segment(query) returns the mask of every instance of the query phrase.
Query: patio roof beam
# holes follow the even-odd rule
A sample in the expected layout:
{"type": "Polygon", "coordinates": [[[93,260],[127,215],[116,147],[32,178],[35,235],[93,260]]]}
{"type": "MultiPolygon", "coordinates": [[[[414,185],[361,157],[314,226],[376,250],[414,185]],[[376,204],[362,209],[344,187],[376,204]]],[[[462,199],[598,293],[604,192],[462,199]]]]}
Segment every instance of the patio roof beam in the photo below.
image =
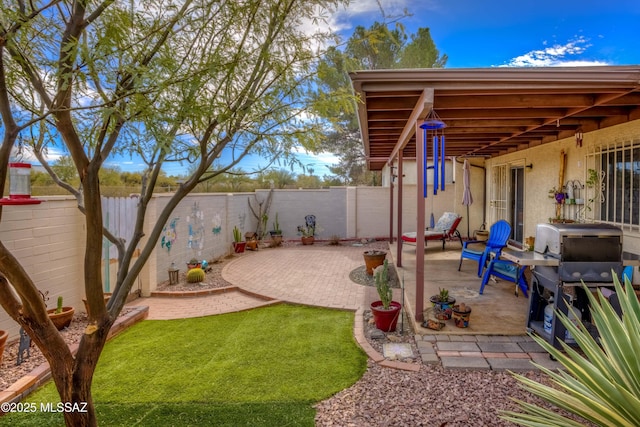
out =
{"type": "Polygon", "coordinates": [[[488,147],[499,144],[507,140],[526,133],[554,123],[559,126],[561,120],[576,115],[595,106],[604,105],[624,96],[632,93],[636,91],[640,88],[640,84],[623,92],[597,96],[593,103],[594,104],[572,108],[565,112],[565,114],[546,121],[542,126],[533,126],[526,131],[515,133],[509,137],[500,138],[500,140],[488,144],[481,148],[477,148],[471,151],[472,154],[488,147]]]}
{"type": "Polygon", "coordinates": [[[406,123],[389,157],[389,160],[394,159],[397,157],[399,151],[403,149],[414,135],[416,131],[415,124],[419,121],[423,120],[433,108],[434,94],[434,88],[424,88],[420,97],[406,123]]]}

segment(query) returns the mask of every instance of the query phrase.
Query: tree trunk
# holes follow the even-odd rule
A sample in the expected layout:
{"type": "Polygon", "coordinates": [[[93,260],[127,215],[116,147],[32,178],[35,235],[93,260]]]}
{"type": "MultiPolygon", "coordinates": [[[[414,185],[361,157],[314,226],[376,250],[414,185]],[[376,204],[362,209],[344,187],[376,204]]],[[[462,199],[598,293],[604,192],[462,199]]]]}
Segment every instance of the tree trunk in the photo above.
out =
{"type": "Polygon", "coordinates": [[[104,347],[109,330],[113,323],[105,317],[105,321],[95,331],[90,324],[82,338],[76,355],[71,364],[65,363],[64,358],[53,358],[49,360],[52,376],[61,399],[64,419],[67,426],[97,426],[97,419],[91,391],[93,376],[101,353],[104,347]]]}

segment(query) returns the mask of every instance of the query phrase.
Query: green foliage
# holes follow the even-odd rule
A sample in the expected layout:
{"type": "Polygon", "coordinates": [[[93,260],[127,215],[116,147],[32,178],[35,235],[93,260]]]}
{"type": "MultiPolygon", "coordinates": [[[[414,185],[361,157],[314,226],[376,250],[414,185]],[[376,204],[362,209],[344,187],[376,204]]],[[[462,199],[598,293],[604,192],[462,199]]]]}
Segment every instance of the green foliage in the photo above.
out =
{"type": "Polygon", "coordinates": [[[277,234],[282,234],[282,230],[281,230],[278,218],[278,212],[277,214],[276,212],[275,217],[273,224],[273,231],[277,234]]]}
{"type": "Polygon", "coordinates": [[[57,301],[57,305],[55,313],[58,314],[62,313],[63,309],[63,298],[62,296],[58,296],[57,301]]]}
{"type": "Polygon", "coordinates": [[[62,180],[67,182],[78,181],[78,175],[76,167],[72,160],[70,156],[61,156],[56,162],[55,164],[51,165],[51,168],[56,174],[62,180]]]}
{"type": "Polygon", "coordinates": [[[242,241],[242,235],[240,229],[236,226],[234,226],[233,231],[233,236],[234,242],[236,242],[237,243],[242,241]]]}
{"type": "Polygon", "coordinates": [[[393,291],[390,285],[388,269],[388,260],[385,259],[382,268],[378,267],[375,272],[375,279],[376,289],[383,306],[385,310],[389,309],[393,296],[393,291]]]}
{"type": "Polygon", "coordinates": [[[444,288],[440,288],[438,296],[438,301],[441,302],[448,302],[449,300],[449,293],[448,289],[444,288]]]}
{"type": "MultiPolygon", "coordinates": [[[[631,427],[640,425],[640,365],[638,357],[640,353],[640,303],[627,278],[624,289],[616,275],[614,285],[622,310],[622,319],[598,289],[598,298],[594,297],[585,285],[584,289],[588,298],[592,318],[599,335],[597,341],[582,323],[575,325],[567,316],[557,310],[555,314],[578,344],[580,352],[561,341],[562,350],[557,349],[536,335],[533,339],[563,365],[564,370],[555,372],[538,365],[537,366],[551,378],[553,385],[547,386],[514,373],[525,389],[558,407],[598,426],[626,426],[631,427]]],[[[571,420],[563,415],[522,401],[516,400],[525,413],[509,411],[502,414],[504,419],[526,426],[577,426],[585,423],[571,420]]]]}
{"type": "Polygon", "coordinates": [[[201,268],[191,268],[187,273],[187,274],[186,278],[188,283],[198,283],[203,281],[205,277],[205,273],[203,269],[201,268]]]}
{"type": "Polygon", "coordinates": [[[279,169],[275,170],[270,170],[260,175],[260,180],[270,184],[272,183],[274,188],[281,189],[287,188],[295,183],[296,177],[294,173],[285,169],[279,169]]]}
{"type": "MultiPolygon", "coordinates": [[[[353,313],[313,307],[281,304],[249,311],[197,318],[141,322],[108,343],[95,374],[94,392],[100,425],[116,426],[209,425],[239,426],[314,425],[314,404],[354,384],[366,370],[367,357],[353,340],[353,313]]],[[[37,412],[25,414],[12,413],[0,418],[0,426],[33,425],[61,425],[62,414],[37,412]]],[[[55,387],[50,383],[28,398],[33,402],[57,402],[55,387]]]]}
{"type": "Polygon", "coordinates": [[[366,171],[364,154],[355,107],[358,100],[345,100],[348,102],[337,102],[333,97],[334,93],[351,94],[351,82],[347,73],[359,70],[410,68],[443,68],[447,60],[447,55],[441,55],[432,39],[428,28],[419,28],[416,34],[411,34],[409,43],[403,26],[399,25],[392,27],[386,23],[375,22],[368,28],[358,26],[346,43],[345,49],[341,50],[335,47],[329,48],[318,67],[319,90],[316,96],[316,107],[318,114],[333,124],[333,130],[322,142],[322,150],[337,154],[340,159],[339,163],[331,167],[331,172],[341,178],[344,184],[380,185],[379,175],[366,171]]]}

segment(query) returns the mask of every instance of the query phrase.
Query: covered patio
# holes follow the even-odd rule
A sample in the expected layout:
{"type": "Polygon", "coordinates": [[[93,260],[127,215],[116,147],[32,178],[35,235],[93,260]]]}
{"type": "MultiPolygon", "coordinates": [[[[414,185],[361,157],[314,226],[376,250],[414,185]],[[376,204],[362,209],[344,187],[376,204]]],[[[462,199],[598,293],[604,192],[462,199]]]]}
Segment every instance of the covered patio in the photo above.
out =
{"type": "MultiPolygon", "coordinates": [[[[502,280],[489,282],[481,296],[479,292],[481,279],[477,275],[477,264],[467,260],[463,261],[461,271],[457,271],[460,257],[460,245],[458,241],[448,241],[443,252],[440,244],[426,247],[423,277],[424,288],[422,300],[423,316],[418,316],[416,300],[418,293],[416,275],[416,253],[415,246],[403,245],[402,252],[403,267],[397,268],[400,281],[404,278],[405,294],[405,309],[416,335],[524,335],[526,330],[526,318],[529,307],[529,300],[520,291],[516,297],[514,283],[502,280]],[[440,332],[425,328],[417,319],[430,317],[431,304],[429,300],[432,295],[438,294],[440,288],[446,288],[457,303],[463,302],[472,308],[469,326],[465,328],[456,328],[452,320],[446,321],[446,326],[440,332]]],[[[390,254],[394,261],[397,253],[397,242],[390,244],[390,254]]]]}
{"type": "MultiPolygon", "coordinates": [[[[389,236],[395,263],[404,272],[407,289],[405,304],[409,305],[412,318],[418,325],[424,320],[425,311],[429,306],[429,297],[445,284],[456,298],[473,300],[473,326],[481,329],[470,333],[499,333],[494,326],[498,324],[517,333],[524,332],[527,298],[514,296],[515,286],[504,282],[499,286],[488,286],[482,296],[473,295],[479,289],[480,281],[471,266],[463,267],[463,272],[457,272],[458,251],[440,251],[435,247],[426,248],[423,239],[417,239],[415,247],[405,248],[398,236],[406,231],[424,230],[428,226],[424,199],[428,157],[425,153],[427,134],[420,127],[433,110],[445,124],[446,147],[443,157],[455,164],[455,158],[473,159],[483,163],[487,160],[571,138],[581,147],[584,134],[640,119],[640,66],[604,66],[598,67],[387,70],[359,71],[350,74],[355,93],[361,101],[358,105],[359,122],[369,169],[382,171],[388,185],[390,200],[389,236]],[[407,227],[403,223],[403,208],[407,202],[403,184],[406,162],[415,162],[415,219],[407,227]],[[486,315],[495,317],[484,330],[482,317],[486,315]],[[486,304],[490,299],[494,305],[490,310],[486,304]],[[503,316],[495,308],[505,309],[503,316]]],[[[475,208],[468,220],[477,224],[498,219],[484,196],[480,212],[475,208]]],[[[485,181],[481,186],[485,194],[506,183],[485,181]]],[[[548,222],[548,217],[528,215],[529,230],[537,223],[548,222]]]]}

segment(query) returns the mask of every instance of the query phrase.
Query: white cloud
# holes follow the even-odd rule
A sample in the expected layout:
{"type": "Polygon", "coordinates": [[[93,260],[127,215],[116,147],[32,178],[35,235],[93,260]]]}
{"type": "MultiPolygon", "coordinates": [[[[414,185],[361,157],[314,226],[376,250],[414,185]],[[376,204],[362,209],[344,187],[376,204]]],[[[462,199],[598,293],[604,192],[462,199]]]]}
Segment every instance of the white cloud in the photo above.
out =
{"type": "Polygon", "coordinates": [[[408,0],[351,0],[347,7],[338,11],[331,19],[330,26],[334,31],[340,31],[354,28],[354,21],[364,18],[368,18],[371,22],[364,26],[369,26],[375,20],[380,21],[384,20],[383,14],[388,17],[399,16],[404,14],[406,9],[410,3],[408,0]]]}
{"type": "Polygon", "coordinates": [[[502,67],[539,67],[562,66],[583,66],[608,65],[604,62],[576,58],[585,53],[591,45],[586,38],[580,37],[562,45],[557,44],[538,50],[534,50],[514,58],[502,67]]]}

